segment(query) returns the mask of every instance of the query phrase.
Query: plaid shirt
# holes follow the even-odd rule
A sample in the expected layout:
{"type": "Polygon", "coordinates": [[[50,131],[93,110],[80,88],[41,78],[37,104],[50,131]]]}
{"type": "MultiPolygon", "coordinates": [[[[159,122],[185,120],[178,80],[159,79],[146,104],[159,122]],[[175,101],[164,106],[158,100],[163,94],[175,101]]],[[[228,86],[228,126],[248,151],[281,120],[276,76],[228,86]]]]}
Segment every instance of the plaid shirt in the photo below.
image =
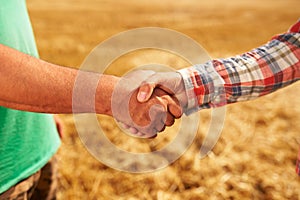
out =
{"type": "MultiPolygon", "coordinates": [[[[241,55],[225,59],[216,59],[203,64],[196,65],[186,69],[179,70],[183,78],[188,98],[188,104],[185,113],[189,114],[204,108],[208,108],[217,107],[236,102],[254,99],[260,96],[268,94],[293,83],[300,79],[300,19],[296,24],[292,26],[288,32],[275,36],[266,44],[241,55]]],[[[297,162],[296,172],[300,175],[300,151],[297,162]]]]}

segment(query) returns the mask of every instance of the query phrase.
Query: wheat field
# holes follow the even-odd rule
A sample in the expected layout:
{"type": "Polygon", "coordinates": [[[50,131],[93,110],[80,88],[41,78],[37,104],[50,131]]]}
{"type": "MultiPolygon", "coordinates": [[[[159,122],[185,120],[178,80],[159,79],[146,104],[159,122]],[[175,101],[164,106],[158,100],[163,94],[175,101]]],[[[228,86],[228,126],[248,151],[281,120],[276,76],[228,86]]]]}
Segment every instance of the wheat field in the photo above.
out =
{"type": "MultiPolygon", "coordinates": [[[[300,84],[296,83],[274,93],[255,100],[226,106],[226,114],[225,123],[219,140],[211,153],[201,161],[197,157],[211,117],[211,110],[199,111],[200,119],[197,135],[192,145],[180,158],[169,166],[156,172],[141,174],[133,174],[119,171],[106,166],[93,157],[85,148],[78,136],[72,115],[60,114],[64,124],[64,136],[58,153],[59,163],[59,182],[58,199],[119,200],[176,200],[225,199],[300,199],[300,179],[295,172],[295,164],[300,143],[300,84]]],[[[178,31],[192,38],[204,47],[212,58],[221,58],[242,53],[265,43],[274,35],[285,31],[300,18],[300,0],[214,0],[208,1],[186,0],[154,0],[150,1],[134,0],[123,1],[95,0],[55,0],[49,1],[27,0],[28,8],[41,58],[50,62],[70,67],[79,68],[85,58],[96,45],[114,35],[123,31],[144,27],[162,27],[178,31]]],[[[110,117],[98,116],[99,122],[106,131],[107,137],[117,146],[131,152],[146,152],[161,148],[173,138],[180,122],[179,120],[174,127],[168,128],[156,138],[152,140],[136,139],[123,134],[110,117]]],[[[190,66],[185,61],[168,53],[151,50],[146,50],[125,55],[114,61],[106,73],[121,75],[127,70],[151,61],[171,66],[177,69],[190,66]]]]}

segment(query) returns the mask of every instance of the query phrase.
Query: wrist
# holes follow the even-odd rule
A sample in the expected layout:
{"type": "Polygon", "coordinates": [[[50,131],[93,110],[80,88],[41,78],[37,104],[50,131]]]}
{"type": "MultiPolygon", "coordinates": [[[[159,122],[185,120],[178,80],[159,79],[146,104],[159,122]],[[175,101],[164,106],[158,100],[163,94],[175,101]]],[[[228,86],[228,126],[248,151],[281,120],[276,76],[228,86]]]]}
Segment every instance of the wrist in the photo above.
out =
{"type": "Polygon", "coordinates": [[[176,72],[176,80],[177,86],[176,93],[175,95],[179,102],[183,111],[187,108],[188,104],[188,100],[187,93],[186,93],[184,81],[182,75],[178,72],[176,72]]]}
{"type": "Polygon", "coordinates": [[[95,110],[97,114],[103,114],[111,116],[113,115],[112,112],[112,107],[111,105],[112,97],[115,87],[119,81],[121,79],[117,77],[110,75],[100,75],[100,77],[96,91],[95,98],[95,110]]]}

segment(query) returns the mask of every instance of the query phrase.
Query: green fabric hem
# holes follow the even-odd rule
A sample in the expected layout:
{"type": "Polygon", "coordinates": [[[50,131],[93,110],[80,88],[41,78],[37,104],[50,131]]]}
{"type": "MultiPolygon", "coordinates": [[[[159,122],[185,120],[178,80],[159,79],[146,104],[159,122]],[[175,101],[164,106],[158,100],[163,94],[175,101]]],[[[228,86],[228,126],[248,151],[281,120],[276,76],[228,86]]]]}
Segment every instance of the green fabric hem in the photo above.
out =
{"type": "Polygon", "coordinates": [[[42,167],[46,165],[49,160],[50,160],[52,156],[54,156],[58,150],[61,142],[59,141],[54,149],[49,155],[49,158],[48,156],[44,156],[44,159],[41,159],[40,162],[37,163],[21,173],[20,174],[19,176],[3,185],[0,188],[0,194],[3,193],[21,181],[29,177],[41,169],[42,169],[42,167]]]}

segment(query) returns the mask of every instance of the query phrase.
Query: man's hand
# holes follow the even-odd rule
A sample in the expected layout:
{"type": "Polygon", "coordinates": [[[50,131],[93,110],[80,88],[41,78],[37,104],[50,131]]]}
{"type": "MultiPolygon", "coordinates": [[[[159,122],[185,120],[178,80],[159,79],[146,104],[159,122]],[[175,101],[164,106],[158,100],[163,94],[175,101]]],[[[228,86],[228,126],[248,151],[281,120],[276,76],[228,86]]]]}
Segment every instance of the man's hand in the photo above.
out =
{"type": "MultiPolygon", "coordinates": [[[[183,111],[186,106],[187,106],[187,95],[186,95],[184,83],[182,77],[179,73],[175,72],[161,72],[150,75],[147,79],[143,81],[138,91],[138,93],[137,98],[139,102],[147,102],[151,97],[152,96],[155,89],[160,89],[164,91],[170,95],[174,98],[178,99],[179,102],[183,111]]],[[[169,111],[172,113],[172,110],[169,111]]]]}
{"type": "Polygon", "coordinates": [[[179,103],[175,96],[171,96],[163,90],[159,88],[152,90],[150,95],[146,101],[142,103],[137,100],[138,88],[142,83],[144,81],[151,77],[155,73],[152,71],[139,70],[130,73],[121,79],[115,88],[112,97],[112,107],[113,117],[114,117],[125,125],[125,128],[128,128],[132,134],[142,137],[147,137],[145,138],[153,137],[159,132],[164,130],[165,126],[169,126],[173,125],[175,118],[181,117],[182,111],[179,103]]]}

